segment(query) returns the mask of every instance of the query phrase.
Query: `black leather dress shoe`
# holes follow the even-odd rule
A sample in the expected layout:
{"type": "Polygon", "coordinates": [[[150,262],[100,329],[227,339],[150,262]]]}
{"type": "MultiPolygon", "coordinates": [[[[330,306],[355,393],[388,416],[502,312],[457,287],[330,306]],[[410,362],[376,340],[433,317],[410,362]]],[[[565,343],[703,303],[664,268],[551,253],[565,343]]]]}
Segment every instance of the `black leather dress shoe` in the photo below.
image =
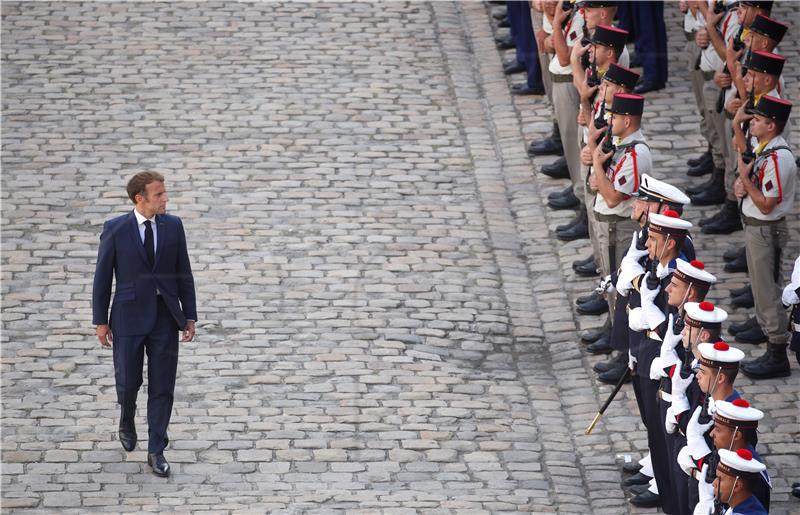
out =
{"type": "Polygon", "coordinates": [[[649,490],[650,486],[648,481],[648,484],[634,485],[633,484],[630,488],[629,486],[629,492],[634,495],[639,495],[644,493],[649,490]]]}
{"type": "Polygon", "coordinates": [[[594,255],[589,255],[589,256],[583,259],[573,261],[572,265],[573,269],[573,271],[577,267],[586,265],[591,263],[594,262],[594,255]]]}
{"type": "Polygon", "coordinates": [[[581,341],[588,344],[596,341],[604,335],[609,333],[611,326],[609,320],[604,325],[596,329],[588,330],[581,334],[581,341]]]}
{"type": "Polygon", "coordinates": [[[169,464],[162,453],[154,454],[149,452],[148,457],[148,464],[151,468],[153,472],[156,476],[163,477],[168,477],[170,474],[170,468],[169,464]]]}
{"type": "Polygon", "coordinates": [[[796,483],[792,485],[792,489],[791,493],[794,497],[799,498],[800,498],[800,483],[796,483]]]}
{"type": "Polygon", "coordinates": [[[787,377],[791,375],[791,370],[786,351],[787,344],[776,345],[770,343],[767,347],[765,354],[761,357],[754,360],[743,362],[740,367],[743,373],[752,379],[769,379],[774,378],[787,377]]]}
{"type": "Polygon", "coordinates": [[[575,305],[577,306],[602,299],[602,295],[596,292],[595,290],[590,293],[576,298],[575,305]]]}
{"type": "Polygon", "coordinates": [[[132,421],[126,422],[121,420],[119,427],[119,439],[123,448],[128,452],[134,451],[137,441],[137,435],[134,422],[132,421]]]}
{"type": "Polygon", "coordinates": [[[558,190],[554,192],[548,194],[548,200],[552,200],[566,195],[570,195],[574,196],[574,190],[571,184],[562,190],[558,190]]]}
{"type": "Polygon", "coordinates": [[[758,324],[745,330],[736,333],[735,338],[736,342],[748,344],[758,344],[766,342],[768,339],[759,325],[758,324]]]}
{"type": "Polygon", "coordinates": [[[598,266],[592,255],[591,257],[591,261],[581,265],[577,266],[573,266],[575,272],[579,275],[585,277],[593,277],[599,275],[600,271],[598,266]]]}
{"type": "Polygon", "coordinates": [[[527,83],[516,84],[511,86],[511,94],[516,95],[544,95],[545,91],[543,87],[529,87],[527,83]]]}
{"type": "Polygon", "coordinates": [[[612,357],[604,361],[600,361],[596,363],[593,367],[593,369],[597,374],[601,374],[608,371],[613,369],[619,366],[618,364],[618,360],[616,357],[612,357]]]}
{"type": "Polygon", "coordinates": [[[754,298],[751,290],[747,292],[733,298],[731,303],[734,307],[745,308],[750,308],[754,306],[754,298]]]}
{"type": "Polygon", "coordinates": [[[738,323],[734,323],[729,326],[728,331],[732,336],[752,328],[758,326],[758,323],[756,317],[752,317],[742,322],[738,323]]]}
{"type": "Polygon", "coordinates": [[[652,81],[648,80],[644,80],[637,84],[634,89],[634,93],[641,95],[646,93],[663,89],[666,85],[663,83],[656,83],[652,81]]]}
{"type": "Polygon", "coordinates": [[[500,20],[497,26],[499,28],[509,28],[510,26],[510,22],[508,18],[508,17],[505,18],[500,20]]]}
{"type": "Polygon", "coordinates": [[[581,304],[577,306],[577,313],[583,315],[599,315],[608,312],[609,307],[606,299],[601,297],[589,302],[581,304]]]}
{"type": "Polygon", "coordinates": [[[516,61],[508,66],[504,67],[503,71],[505,75],[510,75],[526,71],[525,65],[516,61]]]}
{"type": "Polygon", "coordinates": [[[699,206],[716,205],[724,203],[726,198],[724,184],[714,184],[709,188],[690,196],[691,204],[699,206]]]}
{"type": "Polygon", "coordinates": [[[497,48],[501,50],[511,49],[517,47],[513,37],[509,36],[499,39],[496,38],[497,43],[496,44],[497,48]]]}
{"type": "Polygon", "coordinates": [[[709,174],[714,170],[713,161],[706,161],[699,164],[697,166],[691,167],[687,170],[687,175],[691,177],[698,177],[709,174]]]}
{"type": "Polygon", "coordinates": [[[730,248],[724,252],[723,256],[724,262],[729,262],[738,258],[741,256],[746,258],[746,250],[744,246],[740,247],[734,247],[730,248]]]}
{"type": "Polygon", "coordinates": [[[570,209],[574,209],[580,205],[580,200],[573,194],[568,194],[548,201],[548,206],[552,209],[557,210],[570,209]]]}
{"type": "Polygon", "coordinates": [[[692,167],[696,167],[705,162],[713,162],[713,158],[710,150],[708,150],[696,158],[692,158],[687,161],[687,166],[691,168],[692,167]]]}
{"type": "Polygon", "coordinates": [[[585,239],[589,238],[588,227],[588,219],[583,218],[571,227],[562,231],[556,231],[556,237],[561,241],[572,241],[580,239],[585,239]]]}
{"type": "Polygon", "coordinates": [[[733,260],[726,263],[723,268],[725,272],[733,273],[748,272],[748,267],[746,258],[746,254],[745,256],[740,256],[733,260]]]}
{"type": "Polygon", "coordinates": [[[552,178],[561,179],[569,178],[569,171],[566,158],[562,157],[549,164],[542,166],[541,173],[552,178]]]}
{"type": "Polygon", "coordinates": [[[660,496],[649,491],[649,490],[641,494],[640,494],[630,499],[630,503],[634,505],[634,506],[647,508],[660,507],[661,505],[660,496]]]}
{"type": "MultiPolygon", "coordinates": [[[[622,356],[625,356],[625,361],[622,363],[606,371],[599,374],[597,380],[605,384],[616,385],[625,374],[628,368],[627,361],[627,356],[623,354],[622,356]]],[[[626,384],[631,381],[630,375],[625,381],[626,384]]]]}
{"type": "Polygon", "coordinates": [[[496,20],[500,20],[507,17],[507,11],[504,9],[497,9],[492,15],[492,17],[496,20]]]}
{"type": "MultiPolygon", "coordinates": [[[[632,476],[626,479],[622,482],[623,486],[628,487],[638,485],[648,485],[651,477],[645,475],[638,471],[632,476]]],[[[636,463],[639,467],[641,470],[641,466],[637,463],[636,463]]]]}
{"type": "Polygon", "coordinates": [[[612,353],[614,349],[610,346],[610,334],[602,337],[596,341],[590,344],[586,347],[586,351],[594,355],[604,354],[608,354],[612,353]]]}
{"type": "Polygon", "coordinates": [[[740,288],[732,289],[730,293],[730,296],[734,298],[743,295],[748,294],[752,295],[752,293],[751,286],[748,284],[740,288]]]}
{"type": "Polygon", "coordinates": [[[587,217],[586,210],[581,206],[576,215],[572,220],[566,224],[562,224],[556,227],[556,233],[567,231],[571,229],[575,226],[581,223],[587,224],[588,228],[588,221],[587,217]]]}
{"type": "Polygon", "coordinates": [[[631,461],[633,462],[628,462],[623,464],[622,469],[624,473],[629,474],[635,474],[639,473],[643,466],[638,463],[639,462],[635,462],[631,461]]]}
{"type": "Polygon", "coordinates": [[[531,142],[527,150],[528,155],[532,156],[551,155],[563,155],[563,147],[560,138],[555,138],[552,136],[541,140],[531,142]]]}

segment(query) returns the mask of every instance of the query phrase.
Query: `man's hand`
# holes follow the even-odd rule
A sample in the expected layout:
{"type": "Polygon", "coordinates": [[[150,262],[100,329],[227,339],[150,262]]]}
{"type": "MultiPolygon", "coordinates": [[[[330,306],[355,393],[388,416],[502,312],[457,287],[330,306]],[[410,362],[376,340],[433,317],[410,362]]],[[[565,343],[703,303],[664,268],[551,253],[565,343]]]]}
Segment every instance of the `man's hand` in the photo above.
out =
{"type": "Polygon", "coordinates": [[[535,32],[535,37],[537,45],[537,48],[540,49],[540,52],[543,52],[545,46],[544,41],[547,36],[547,33],[542,29],[540,29],[535,32]]]}
{"type": "Polygon", "coordinates": [[[716,13],[715,14],[713,10],[709,10],[705,15],[705,25],[707,31],[716,30],[717,25],[726,13],[724,11],[720,13],[716,13]]]}
{"type": "Polygon", "coordinates": [[[181,342],[187,342],[192,341],[195,335],[195,329],[196,325],[195,321],[191,320],[187,320],[186,325],[182,331],[183,335],[181,342]]]}
{"type": "Polygon", "coordinates": [[[734,183],[734,192],[736,197],[740,199],[748,196],[741,178],[738,176],[734,183]]]}
{"type": "Polygon", "coordinates": [[[723,89],[728,87],[732,84],[732,80],[731,76],[727,73],[723,73],[722,70],[715,71],[713,80],[716,85],[723,89]]]}
{"type": "Polygon", "coordinates": [[[737,97],[732,97],[725,105],[725,110],[735,116],[737,112],[742,105],[742,100],[737,97]]]}
{"type": "Polygon", "coordinates": [[[588,127],[588,135],[587,146],[591,152],[594,152],[594,148],[598,146],[596,142],[598,141],[600,134],[605,132],[606,130],[604,127],[599,129],[595,127],[594,123],[589,123],[587,127],[588,127]]]}
{"type": "Polygon", "coordinates": [[[110,348],[112,347],[113,339],[113,335],[108,324],[104,324],[96,326],[96,334],[100,343],[103,347],[110,348]]]}
{"type": "Polygon", "coordinates": [[[586,166],[591,166],[593,161],[592,160],[592,152],[588,145],[584,146],[580,153],[581,163],[586,166]]]}
{"type": "Polygon", "coordinates": [[[593,158],[599,161],[601,164],[606,162],[609,158],[613,156],[613,152],[604,152],[601,144],[594,149],[593,158]]]}
{"type": "Polygon", "coordinates": [[[590,174],[589,173],[588,181],[588,185],[591,191],[596,192],[597,192],[599,188],[598,189],[596,174],[597,173],[593,168],[590,174]]]}
{"type": "Polygon", "coordinates": [[[745,111],[746,103],[742,102],[735,114],[734,117],[733,123],[740,125],[752,119],[755,115],[747,114],[745,111]]]}
{"type": "Polygon", "coordinates": [[[560,30],[563,21],[571,15],[571,11],[564,11],[559,3],[554,13],[552,25],[554,30],[560,30]]]}
{"type": "Polygon", "coordinates": [[[705,28],[701,28],[696,32],[695,37],[695,41],[699,48],[704,49],[708,47],[710,43],[710,39],[707,31],[705,28]]]}
{"type": "Polygon", "coordinates": [[[740,154],[738,157],[738,169],[739,177],[743,180],[750,180],[750,173],[755,163],[756,162],[752,161],[748,164],[744,162],[740,154]]]}

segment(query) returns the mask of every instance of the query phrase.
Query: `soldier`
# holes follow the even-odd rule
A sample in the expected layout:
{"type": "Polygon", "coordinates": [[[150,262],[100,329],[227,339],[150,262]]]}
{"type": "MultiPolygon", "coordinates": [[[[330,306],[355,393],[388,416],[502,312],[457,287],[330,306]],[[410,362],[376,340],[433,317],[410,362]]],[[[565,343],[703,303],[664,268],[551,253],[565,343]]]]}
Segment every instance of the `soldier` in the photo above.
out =
{"type": "Polygon", "coordinates": [[[689,167],[687,174],[692,177],[705,175],[713,171],[713,162],[711,148],[712,136],[709,132],[710,120],[707,119],[703,93],[704,78],[703,73],[698,66],[701,50],[695,40],[697,31],[705,28],[705,21],[699,4],[706,2],[702,0],[685,1],[681,0],[681,10],[685,13],[684,20],[684,34],[687,40],[686,50],[688,70],[695,99],[700,119],[700,133],[706,139],[708,147],[707,151],[697,158],[690,159],[686,162],[689,167]]]}
{"type": "Polygon", "coordinates": [[[741,199],[741,210],[745,233],[745,244],[757,319],[769,339],[767,350],[761,357],[742,364],[742,370],[749,378],[760,379],[787,376],[791,374],[786,351],[790,336],[786,313],[778,302],[778,287],[781,248],[786,244],[788,233],[785,217],[792,212],[797,170],[795,160],[782,134],[792,106],[791,102],[764,95],[750,115],[745,113],[744,107],[740,108],[734,120],[737,147],[741,152],[746,151],[747,144],[740,124],[748,123],[750,133],[758,142],[753,152],[755,159],[746,164],[741,154],[738,159],[739,176],[734,186],[737,197],[741,199]]]}
{"type": "MultiPolygon", "coordinates": [[[[695,508],[694,515],[710,515],[714,513],[715,503],[721,503],[725,513],[732,515],[767,515],[767,511],[753,494],[753,485],[760,481],[761,474],[766,470],[766,466],[753,457],[752,453],[744,448],[734,452],[722,448],[719,452],[719,462],[716,469],[717,477],[713,484],[713,490],[704,489],[705,495],[701,496],[701,503],[695,508]]],[[[704,465],[702,476],[703,481],[708,472],[708,465],[704,465]]]]}
{"type": "Polygon", "coordinates": [[[795,262],[793,272],[791,278],[791,282],[785,286],[782,295],[782,302],[784,306],[791,309],[791,317],[790,321],[792,333],[790,348],[795,353],[798,364],[800,364],[800,255],[795,262]]]}

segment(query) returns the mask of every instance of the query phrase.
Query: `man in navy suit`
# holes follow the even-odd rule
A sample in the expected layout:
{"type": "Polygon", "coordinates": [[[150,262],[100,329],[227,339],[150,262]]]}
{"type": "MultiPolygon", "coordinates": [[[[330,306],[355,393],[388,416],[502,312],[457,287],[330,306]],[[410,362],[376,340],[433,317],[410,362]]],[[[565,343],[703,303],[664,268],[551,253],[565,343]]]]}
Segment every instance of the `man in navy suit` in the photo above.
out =
{"type": "Polygon", "coordinates": [[[137,394],[142,382],[144,354],[148,355],[148,463],[157,476],[168,477],[170,469],[163,452],[168,443],[167,429],[171,415],[178,357],[178,332],[182,331],[182,342],[193,340],[197,316],[194,285],[183,225],[178,217],[165,214],[168,199],[163,176],[155,171],[142,171],[132,177],[127,186],[127,194],[135,206],[133,211],[105,222],[101,236],[93,288],[93,321],[101,346],[112,347],[117,395],[121,410],[119,437],[123,448],[130,453],[136,445],[137,435],[134,422],[137,394]],[[109,306],[114,276],[116,285],[109,324],[109,306]]]}

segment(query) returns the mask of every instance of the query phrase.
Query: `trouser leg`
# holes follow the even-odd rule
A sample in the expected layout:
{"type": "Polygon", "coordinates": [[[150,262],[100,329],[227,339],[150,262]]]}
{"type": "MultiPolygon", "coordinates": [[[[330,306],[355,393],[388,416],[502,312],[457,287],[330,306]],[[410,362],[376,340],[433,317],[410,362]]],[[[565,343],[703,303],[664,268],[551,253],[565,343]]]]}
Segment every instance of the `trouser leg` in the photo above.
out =
{"type": "Polygon", "coordinates": [[[172,410],[179,349],[177,324],[163,301],[159,301],[158,319],[155,327],[147,339],[146,347],[148,359],[148,422],[149,436],[148,453],[161,453],[169,442],[167,430],[172,410]]]}
{"type": "Polygon", "coordinates": [[[554,82],[553,87],[553,94],[554,108],[563,148],[575,194],[580,199],[583,195],[583,184],[580,178],[580,150],[578,146],[578,126],[576,122],[579,104],[579,94],[571,82],[554,82]]]}
{"type": "Polygon", "coordinates": [[[121,410],[121,421],[132,422],[135,416],[137,395],[143,381],[142,376],[143,361],[146,336],[134,336],[130,337],[116,336],[113,343],[113,356],[117,397],[121,410]]]}
{"type": "Polygon", "coordinates": [[[779,288],[774,277],[775,249],[785,246],[787,239],[787,227],[785,221],[774,225],[754,226],[744,225],[747,264],[754,299],[756,316],[759,324],[772,344],[785,344],[789,342],[791,334],[788,330],[788,319],[786,311],[781,305],[779,288]]]}

